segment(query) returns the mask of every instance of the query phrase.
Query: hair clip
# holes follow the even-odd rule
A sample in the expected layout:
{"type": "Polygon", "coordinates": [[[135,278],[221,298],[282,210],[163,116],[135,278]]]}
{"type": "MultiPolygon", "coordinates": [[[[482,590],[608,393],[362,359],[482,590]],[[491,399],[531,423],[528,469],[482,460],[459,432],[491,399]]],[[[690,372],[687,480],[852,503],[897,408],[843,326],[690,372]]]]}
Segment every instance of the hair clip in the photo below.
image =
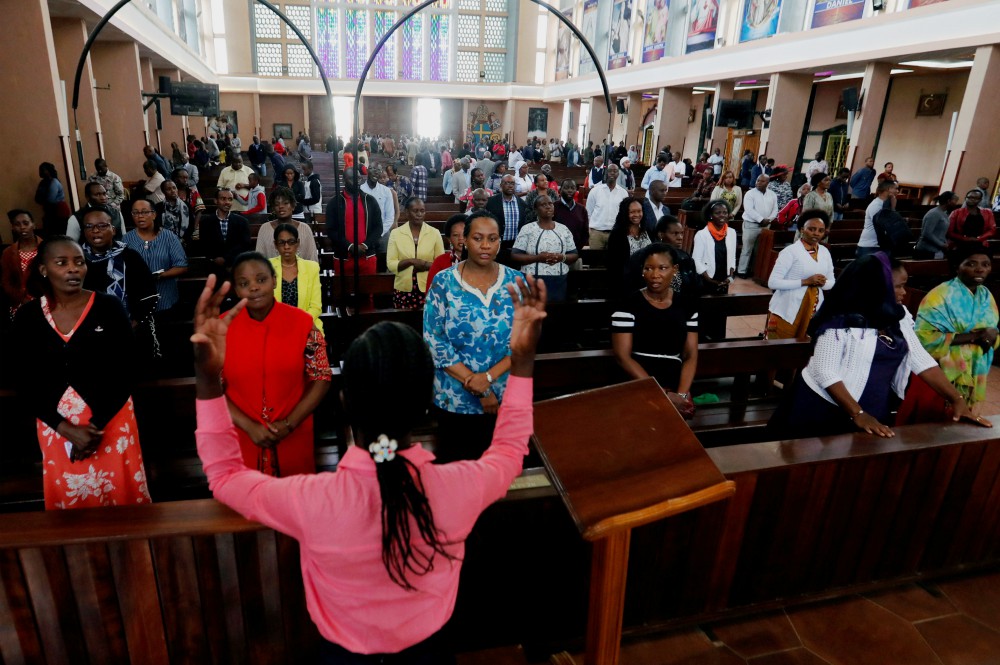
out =
{"type": "Polygon", "coordinates": [[[390,439],[384,434],[380,434],[375,442],[371,443],[368,448],[376,464],[392,460],[395,456],[395,452],[398,447],[396,440],[390,439]]]}

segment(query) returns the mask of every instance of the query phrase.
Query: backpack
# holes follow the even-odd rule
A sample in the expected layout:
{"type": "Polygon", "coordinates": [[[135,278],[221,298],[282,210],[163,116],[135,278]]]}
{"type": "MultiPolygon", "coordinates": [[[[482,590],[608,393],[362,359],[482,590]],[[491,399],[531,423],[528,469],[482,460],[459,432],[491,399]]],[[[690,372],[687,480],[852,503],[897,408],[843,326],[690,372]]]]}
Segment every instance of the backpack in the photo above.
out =
{"type": "Polygon", "coordinates": [[[896,256],[907,248],[912,239],[909,226],[905,218],[893,209],[889,208],[884,208],[873,217],[873,224],[880,249],[886,252],[891,256],[896,256]]]}

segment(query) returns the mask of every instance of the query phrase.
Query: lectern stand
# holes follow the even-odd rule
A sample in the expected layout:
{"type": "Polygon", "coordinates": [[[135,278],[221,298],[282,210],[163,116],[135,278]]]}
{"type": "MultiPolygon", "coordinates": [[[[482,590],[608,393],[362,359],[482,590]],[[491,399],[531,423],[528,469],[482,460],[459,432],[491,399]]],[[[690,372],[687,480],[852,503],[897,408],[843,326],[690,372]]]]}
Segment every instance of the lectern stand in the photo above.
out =
{"type": "Polygon", "coordinates": [[[725,479],[654,379],[645,379],[542,402],[535,405],[535,441],[552,481],[585,540],[593,542],[585,665],[618,665],[630,538],[631,529],[726,498],[734,493],[734,483],[725,479]]]}

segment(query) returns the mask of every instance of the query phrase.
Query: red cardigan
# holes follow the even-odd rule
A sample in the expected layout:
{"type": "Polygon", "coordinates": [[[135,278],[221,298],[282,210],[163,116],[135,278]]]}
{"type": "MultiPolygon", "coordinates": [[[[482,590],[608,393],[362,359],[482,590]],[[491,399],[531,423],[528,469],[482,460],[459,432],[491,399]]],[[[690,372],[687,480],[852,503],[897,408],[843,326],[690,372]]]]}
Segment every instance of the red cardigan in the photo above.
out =
{"type": "Polygon", "coordinates": [[[12,306],[19,306],[27,302],[26,280],[21,271],[20,264],[19,247],[17,241],[4,250],[0,259],[0,273],[2,273],[2,288],[12,306]]]}
{"type": "Polygon", "coordinates": [[[988,240],[996,234],[996,226],[992,211],[987,208],[980,208],[979,211],[983,218],[984,226],[981,234],[974,237],[966,236],[964,229],[964,225],[971,211],[966,205],[951,212],[949,226],[946,236],[951,243],[972,242],[982,242],[985,247],[988,240]]]}

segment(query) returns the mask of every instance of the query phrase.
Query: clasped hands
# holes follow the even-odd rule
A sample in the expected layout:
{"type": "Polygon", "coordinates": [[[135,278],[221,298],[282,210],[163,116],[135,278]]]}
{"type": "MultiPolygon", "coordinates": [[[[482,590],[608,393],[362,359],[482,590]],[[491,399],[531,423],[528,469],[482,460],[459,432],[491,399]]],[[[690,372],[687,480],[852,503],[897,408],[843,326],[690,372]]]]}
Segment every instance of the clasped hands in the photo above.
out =
{"type": "Polygon", "coordinates": [[[821,274],[817,274],[807,278],[802,279],[802,285],[807,287],[812,286],[816,286],[821,287],[826,284],[826,277],[821,274]]]}

